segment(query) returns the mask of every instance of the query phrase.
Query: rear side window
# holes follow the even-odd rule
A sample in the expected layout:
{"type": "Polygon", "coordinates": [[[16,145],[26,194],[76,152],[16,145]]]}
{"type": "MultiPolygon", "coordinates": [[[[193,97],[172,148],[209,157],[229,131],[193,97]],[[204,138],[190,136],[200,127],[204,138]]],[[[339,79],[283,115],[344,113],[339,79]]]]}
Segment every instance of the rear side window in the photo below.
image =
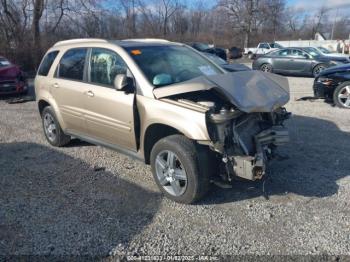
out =
{"type": "Polygon", "coordinates": [[[75,48],[77,49],[72,49],[67,51],[63,56],[60,62],[58,70],[58,77],[67,79],[76,80],[83,80],[84,72],[84,68],[87,51],[87,49],[85,48],[75,48]]]}
{"type": "Polygon", "coordinates": [[[53,63],[59,52],[60,51],[55,51],[48,53],[44,58],[40,66],[38,71],[38,75],[45,76],[47,76],[50,69],[53,63]]]}

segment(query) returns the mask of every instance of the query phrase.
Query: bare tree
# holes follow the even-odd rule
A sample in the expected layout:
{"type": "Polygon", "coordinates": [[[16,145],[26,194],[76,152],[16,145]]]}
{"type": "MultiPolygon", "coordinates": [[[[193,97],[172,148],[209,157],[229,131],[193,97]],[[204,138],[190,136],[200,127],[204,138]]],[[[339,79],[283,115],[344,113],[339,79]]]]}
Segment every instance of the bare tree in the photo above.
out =
{"type": "Polygon", "coordinates": [[[314,38],[316,33],[321,31],[322,25],[322,24],[327,18],[327,12],[330,10],[323,6],[317,12],[312,22],[312,26],[310,38],[314,38]]]}
{"type": "Polygon", "coordinates": [[[277,31],[281,26],[282,24],[285,5],[285,1],[283,0],[265,0],[263,4],[264,8],[263,9],[263,16],[266,17],[266,21],[272,32],[273,40],[274,42],[276,39],[277,31]]]}
{"type": "Polygon", "coordinates": [[[219,3],[220,6],[224,8],[229,16],[231,23],[233,29],[237,29],[244,34],[244,45],[245,47],[249,46],[250,42],[250,38],[253,31],[257,29],[262,22],[260,15],[260,5],[261,1],[257,0],[221,0],[219,3]]]}
{"type": "Polygon", "coordinates": [[[41,47],[41,41],[40,22],[44,9],[44,0],[33,0],[33,15],[32,24],[31,29],[32,27],[33,43],[35,54],[34,58],[35,66],[37,66],[38,65],[41,57],[42,48],[41,47]]]}

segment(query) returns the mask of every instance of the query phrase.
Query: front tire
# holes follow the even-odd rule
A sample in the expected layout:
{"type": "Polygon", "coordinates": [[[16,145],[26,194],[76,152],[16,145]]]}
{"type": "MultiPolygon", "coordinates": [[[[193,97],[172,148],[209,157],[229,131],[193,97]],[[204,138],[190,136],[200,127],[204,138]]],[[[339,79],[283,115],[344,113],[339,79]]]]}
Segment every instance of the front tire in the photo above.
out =
{"type": "Polygon", "coordinates": [[[47,140],[50,144],[57,147],[61,147],[69,143],[71,139],[71,137],[65,134],[64,133],[60,126],[59,122],[58,122],[55,114],[51,106],[46,106],[43,110],[42,114],[41,114],[44,133],[47,140]]]}
{"type": "Polygon", "coordinates": [[[336,106],[343,108],[345,108],[350,109],[350,84],[349,82],[339,85],[334,91],[333,96],[333,100],[336,106]]]}
{"type": "Polygon", "coordinates": [[[160,140],[155,144],[151,152],[151,165],[154,178],[158,186],[165,196],[172,200],[180,203],[191,204],[203,197],[208,191],[210,183],[210,173],[209,169],[206,165],[208,162],[201,158],[206,156],[204,148],[197,148],[193,142],[184,136],[180,135],[171,135],[160,140]]]}

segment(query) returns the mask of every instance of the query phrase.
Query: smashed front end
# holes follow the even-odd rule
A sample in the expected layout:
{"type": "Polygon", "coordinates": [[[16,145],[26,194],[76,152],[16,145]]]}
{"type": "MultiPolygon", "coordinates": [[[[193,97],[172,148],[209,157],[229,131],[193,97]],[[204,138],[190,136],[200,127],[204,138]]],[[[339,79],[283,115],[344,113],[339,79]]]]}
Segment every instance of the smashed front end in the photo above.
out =
{"type": "Polygon", "coordinates": [[[285,144],[289,141],[289,135],[287,130],[283,125],[283,121],[289,117],[289,113],[283,108],[279,108],[272,112],[266,113],[244,113],[233,108],[222,107],[221,109],[208,112],[208,130],[212,140],[211,149],[216,152],[221,156],[222,165],[225,172],[221,172],[224,180],[231,181],[234,175],[236,176],[251,180],[261,179],[265,173],[267,162],[274,157],[274,152],[277,146],[285,144]]]}
{"type": "Polygon", "coordinates": [[[170,97],[181,103],[187,104],[194,103],[206,108],[206,118],[207,128],[211,141],[209,145],[210,149],[215,152],[216,160],[220,161],[221,173],[222,180],[231,181],[235,175],[250,180],[262,179],[266,171],[267,162],[274,157],[276,147],[289,142],[289,134],[283,123],[290,115],[283,106],[289,101],[289,86],[286,78],[272,74],[255,71],[244,71],[220,75],[201,77],[176,85],[154,91],[157,98],[164,97],[170,97]]]}

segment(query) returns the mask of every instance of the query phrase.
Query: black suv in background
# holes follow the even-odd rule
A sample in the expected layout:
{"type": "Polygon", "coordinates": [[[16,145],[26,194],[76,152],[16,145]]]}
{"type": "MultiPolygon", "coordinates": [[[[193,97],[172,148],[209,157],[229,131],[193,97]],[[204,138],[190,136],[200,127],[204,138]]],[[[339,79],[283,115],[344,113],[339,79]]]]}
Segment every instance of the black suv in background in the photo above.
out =
{"type": "Polygon", "coordinates": [[[188,43],[186,44],[197,50],[201,52],[213,54],[225,60],[227,60],[227,55],[225,49],[216,47],[210,47],[209,44],[203,43],[196,42],[192,43],[188,43]]]}

